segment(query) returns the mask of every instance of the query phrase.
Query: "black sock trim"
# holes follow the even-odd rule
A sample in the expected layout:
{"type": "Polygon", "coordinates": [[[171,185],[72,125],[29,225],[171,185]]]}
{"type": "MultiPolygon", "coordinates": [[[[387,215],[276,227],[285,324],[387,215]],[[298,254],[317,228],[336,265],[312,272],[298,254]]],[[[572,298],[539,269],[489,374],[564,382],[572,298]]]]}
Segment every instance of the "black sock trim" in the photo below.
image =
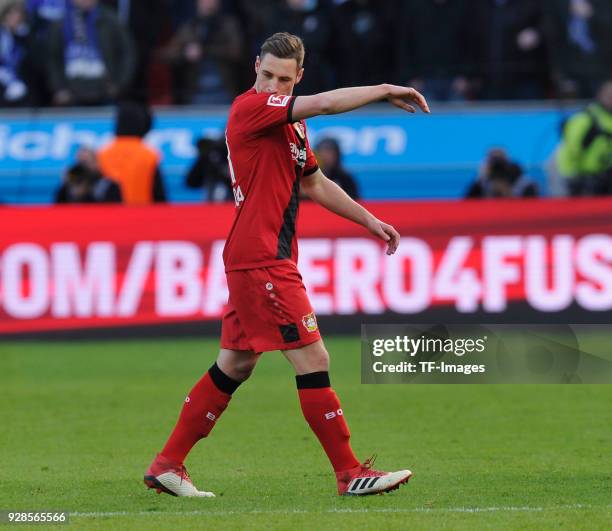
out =
{"type": "Polygon", "coordinates": [[[215,362],[210,368],[208,372],[213,382],[217,387],[221,391],[231,395],[238,388],[242,382],[237,381],[231,378],[224,373],[218,366],[215,362]]]}
{"type": "Polygon", "coordinates": [[[296,383],[298,389],[308,389],[323,388],[330,387],[330,382],[329,375],[328,371],[322,371],[318,372],[315,372],[302,375],[296,375],[296,383]]]}

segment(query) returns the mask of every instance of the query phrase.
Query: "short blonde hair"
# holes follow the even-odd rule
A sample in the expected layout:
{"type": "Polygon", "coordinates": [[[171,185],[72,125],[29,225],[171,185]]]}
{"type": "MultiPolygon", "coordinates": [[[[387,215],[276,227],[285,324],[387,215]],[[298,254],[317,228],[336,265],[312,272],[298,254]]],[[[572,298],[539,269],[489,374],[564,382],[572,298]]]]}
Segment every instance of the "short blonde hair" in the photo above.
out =
{"type": "Polygon", "coordinates": [[[277,57],[283,59],[295,59],[299,68],[302,68],[305,55],[305,49],[302,39],[298,36],[285,32],[280,32],[274,34],[266,39],[261,48],[260,57],[262,59],[267,52],[277,57]]]}

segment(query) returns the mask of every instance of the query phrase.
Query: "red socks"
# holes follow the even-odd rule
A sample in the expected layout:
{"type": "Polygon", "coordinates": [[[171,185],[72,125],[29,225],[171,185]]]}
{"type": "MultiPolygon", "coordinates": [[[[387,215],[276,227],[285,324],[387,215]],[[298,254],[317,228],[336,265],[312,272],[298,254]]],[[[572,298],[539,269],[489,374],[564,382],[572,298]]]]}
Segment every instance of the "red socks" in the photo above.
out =
{"type": "Polygon", "coordinates": [[[350,432],[342,411],[338,397],[330,386],[328,371],[296,376],[299,397],[303,415],[320,442],[336,472],[347,470],[358,466],[359,462],[354,455],[349,442],[350,432]]]}
{"type": "MultiPolygon", "coordinates": [[[[176,425],[161,453],[165,458],[177,463],[182,463],[193,446],[201,439],[208,436],[219,417],[226,408],[234,392],[240,384],[223,373],[215,363],[193,388],[186,399],[176,425]]],[[[330,386],[328,372],[316,372],[308,374],[296,376],[299,397],[304,417],[319,440],[336,472],[343,471],[356,467],[360,464],[354,455],[349,442],[350,432],[337,396],[330,386]]]]}
{"type": "Polygon", "coordinates": [[[161,453],[166,458],[181,464],[193,446],[201,439],[208,436],[216,421],[226,408],[234,391],[240,384],[223,373],[215,363],[209,370],[195,385],[186,399],[176,425],[161,453]]]}

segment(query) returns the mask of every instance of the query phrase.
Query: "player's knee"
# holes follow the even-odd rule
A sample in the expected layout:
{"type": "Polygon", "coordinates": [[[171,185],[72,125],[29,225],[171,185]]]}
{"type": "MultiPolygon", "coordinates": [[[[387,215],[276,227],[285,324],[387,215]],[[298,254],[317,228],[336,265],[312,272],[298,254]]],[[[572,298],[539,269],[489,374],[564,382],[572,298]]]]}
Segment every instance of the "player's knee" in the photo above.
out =
{"type": "Polygon", "coordinates": [[[234,379],[242,382],[248,379],[251,375],[255,366],[243,366],[234,368],[234,379]]]}
{"type": "Polygon", "coordinates": [[[327,351],[323,346],[313,352],[310,352],[307,358],[306,362],[308,372],[314,372],[329,371],[329,363],[330,359],[327,351]]]}
{"type": "Polygon", "coordinates": [[[225,350],[223,349],[220,353],[217,360],[217,364],[222,371],[229,377],[237,381],[242,382],[248,379],[258,361],[260,354],[250,352],[225,350]]]}
{"type": "Polygon", "coordinates": [[[329,355],[322,341],[317,342],[297,349],[282,351],[293,366],[297,374],[305,374],[315,372],[329,371],[329,355]]]}
{"type": "Polygon", "coordinates": [[[233,378],[239,381],[244,381],[249,378],[253,371],[256,365],[258,358],[257,354],[252,357],[241,359],[235,362],[232,367],[233,378]]]}

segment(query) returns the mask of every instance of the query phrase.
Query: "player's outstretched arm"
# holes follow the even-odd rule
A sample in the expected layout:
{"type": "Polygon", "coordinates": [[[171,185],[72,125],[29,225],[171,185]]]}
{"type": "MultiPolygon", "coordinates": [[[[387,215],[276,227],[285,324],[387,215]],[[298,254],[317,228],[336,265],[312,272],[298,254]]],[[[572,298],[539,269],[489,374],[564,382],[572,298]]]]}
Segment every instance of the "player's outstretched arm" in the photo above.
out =
{"type": "Polygon", "coordinates": [[[394,227],[379,220],[366,209],[352,199],[335,183],[327,178],[319,168],[314,174],[301,178],[301,189],[307,196],[327,209],[366,228],[374,235],[387,243],[387,254],[391,255],[395,252],[399,244],[400,236],[394,227]]]}
{"type": "Polygon", "coordinates": [[[413,88],[387,84],[382,85],[343,88],[308,96],[299,96],[295,98],[291,117],[296,121],[319,115],[344,113],[372,103],[386,100],[393,105],[411,113],[417,112],[414,105],[418,106],[425,114],[430,112],[428,105],[424,97],[413,88]]]}

